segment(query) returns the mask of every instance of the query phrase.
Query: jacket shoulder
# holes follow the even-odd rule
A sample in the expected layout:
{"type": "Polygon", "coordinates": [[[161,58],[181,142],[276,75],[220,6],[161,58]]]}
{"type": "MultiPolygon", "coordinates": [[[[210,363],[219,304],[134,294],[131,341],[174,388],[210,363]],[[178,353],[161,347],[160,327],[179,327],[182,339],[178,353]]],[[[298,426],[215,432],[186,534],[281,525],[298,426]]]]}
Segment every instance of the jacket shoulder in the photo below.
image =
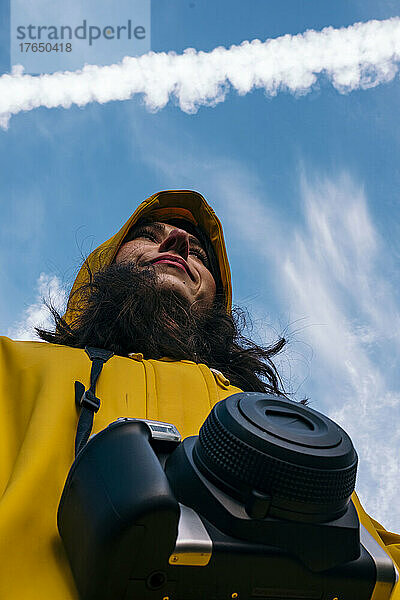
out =
{"type": "Polygon", "coordinates": [[[32,353],[53,351],[57,347],[58,352],[63,351],[67,352],[72,351],[76,351],[77,349],[55,344],[51,344],[43,341],[28,341],[14,340],[6,336],[0,336],[0,353],[6,353],[27,354],[32,353]]]}

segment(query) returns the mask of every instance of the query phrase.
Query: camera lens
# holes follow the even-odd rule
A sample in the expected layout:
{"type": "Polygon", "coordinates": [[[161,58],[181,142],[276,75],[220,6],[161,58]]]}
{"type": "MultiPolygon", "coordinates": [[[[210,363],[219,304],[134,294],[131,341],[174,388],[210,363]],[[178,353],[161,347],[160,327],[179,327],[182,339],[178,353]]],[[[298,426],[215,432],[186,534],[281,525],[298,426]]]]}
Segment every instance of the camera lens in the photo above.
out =
{"type": "Polygon", "coordinates": [[[195,463],[204,475],[228,493],[236,497],[257,514],[302,521],[331,521],[344,513],[355,486],[357,456],[349,437],[343,429],[327,417],[309,407],[275,395],[258,393],[238,393],[216,404],[201,428],[193,453],[195,463]]]}

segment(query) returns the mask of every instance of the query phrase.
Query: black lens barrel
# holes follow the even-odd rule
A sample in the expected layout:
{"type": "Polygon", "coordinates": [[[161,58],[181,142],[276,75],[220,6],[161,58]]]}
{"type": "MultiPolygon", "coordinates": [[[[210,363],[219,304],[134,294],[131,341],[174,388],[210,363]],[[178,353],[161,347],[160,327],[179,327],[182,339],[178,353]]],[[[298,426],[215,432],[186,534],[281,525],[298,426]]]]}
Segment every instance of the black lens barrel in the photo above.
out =
{"type": "Polygon", "coordinates": [[[238,393],[216,404],[201,428],[194,450],[194,459],[201,472],[212,481],[246,503],[248,498],[255,493],[267,500],[270,516],[305,521],[327,521],[335,519],[344,513],[355,486],[357,463],[357,455],[350,439],[344,430],[327,417],[309,407],[275,395],[258,393],[238,393]]]}

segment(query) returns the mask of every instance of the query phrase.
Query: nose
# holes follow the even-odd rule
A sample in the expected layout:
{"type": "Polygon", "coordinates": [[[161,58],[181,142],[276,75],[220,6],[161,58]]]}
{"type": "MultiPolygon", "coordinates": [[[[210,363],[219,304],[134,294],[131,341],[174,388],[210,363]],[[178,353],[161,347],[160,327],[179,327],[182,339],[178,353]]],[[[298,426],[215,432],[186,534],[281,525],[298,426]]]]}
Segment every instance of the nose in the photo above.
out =
{"type": "Polygon", "coordinates": [[[181,256],[185,260],[187,260],[189,253],[189,237],[187,232],[181,229],[177,228],[172,230],[166,239],[160,244],[159,248],[159,252],[175,252],[181,256]]]}

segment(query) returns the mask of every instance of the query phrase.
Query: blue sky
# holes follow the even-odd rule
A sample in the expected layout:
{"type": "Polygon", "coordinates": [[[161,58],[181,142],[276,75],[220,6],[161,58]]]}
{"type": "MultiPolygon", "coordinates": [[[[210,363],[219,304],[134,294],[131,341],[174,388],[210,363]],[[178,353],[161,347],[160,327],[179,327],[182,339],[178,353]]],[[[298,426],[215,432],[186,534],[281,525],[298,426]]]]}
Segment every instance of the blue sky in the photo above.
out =
{"type": "MultiPolygon", "coordinates": [[[[12,116],[7,130],[0,130],[0,263],[3,275],[0,296],[0,333],[25,338],[27,327],[44,317],[39,298],[52,283],[54,295],[61,297],[72,281],[82,256],[114,233],[142,200],[160,189],[185,188],[198,190],[209,200],[224,224],[233,277],[235,303],[248,308],[254,319],[253,336],[265,342],[284,331],[290,342],[279,362],[287,387],[300,397],[311,397],[311,406],[337,419],[353,438],[360,457],[358,489],[365,508],[388,528],[400,531],[397,482],[400,474],[398,419],[400,415],[399,338],[399,241],[400,137],[398,127],[399,81],[397,76],[387,83],[342,94],[322,77],[305,96],[280,92],[271,99],[260,89],[241,96],[233,90],[217,106],[201,106],[195,114],[184,113],[173,100],[157,112],[149,112],[140,95],[124,102],[91,103],[81,108],[39,108],[12,116]]],[[[261,40],[327,27],[347,27],[354,23],[399,16],[395,2],[344,1],[328,2],[289,0],[244,3],[235,0],[207,3],[196,0],[161,2],[152,2],[151,48],[154,52],[182,51],[189,47],[207,51],[257,38],[261,40]]],[[[8,11],[1,3],[0,72],[9,72],[8,11]]]]}

